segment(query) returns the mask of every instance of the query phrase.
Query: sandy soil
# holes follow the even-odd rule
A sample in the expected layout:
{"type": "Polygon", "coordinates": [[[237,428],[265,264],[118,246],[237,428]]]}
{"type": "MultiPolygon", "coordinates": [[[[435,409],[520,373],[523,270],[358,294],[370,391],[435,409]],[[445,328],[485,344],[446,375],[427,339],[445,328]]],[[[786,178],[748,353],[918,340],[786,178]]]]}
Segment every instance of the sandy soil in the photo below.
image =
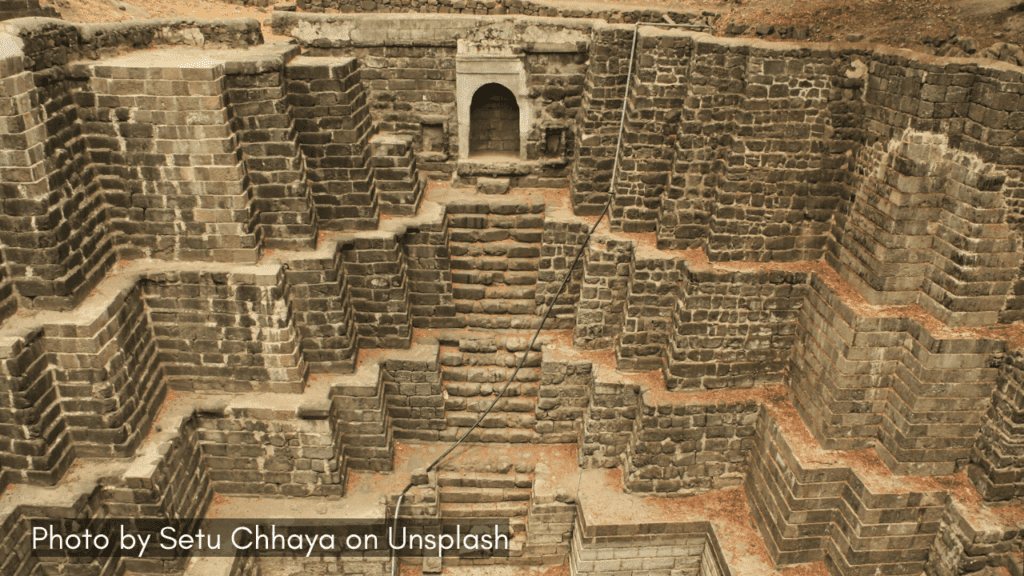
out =
{"type": "MultiPolygon", "coordinates": [[[[551,4],[575,7],[588,5],[633,7],[646,6],[671,9],[710,10],[721,15],[718,33],[723,34],[732,27],[736,30],[747,28],[745,35],[753,35],[755,26],[762,26],[762,33],[774,28],[767,36],[768,40],[781,39],[779,33],[793,27],[805,31],[808,40],[821,42],[860,39],[867,42],[932,51],[939,41],[953,36],[974,38],[979,50],[996,42],[1024,43],[1024,3],[1020,0],[804,0],[798,3],[787,0],[606,0],[600,3],[575,0],[549,0],[551,4]]],[[[262,22],[270,17],[271,8],[260,8],[213,0],[42,0],[42,4],[53,6],[67,20],[77,22],[121,21],[131,19],[160,17],[255,18],[262,22]]],[[[264,35],[270,35],[269,27],[264,26],[264,35]]]]}

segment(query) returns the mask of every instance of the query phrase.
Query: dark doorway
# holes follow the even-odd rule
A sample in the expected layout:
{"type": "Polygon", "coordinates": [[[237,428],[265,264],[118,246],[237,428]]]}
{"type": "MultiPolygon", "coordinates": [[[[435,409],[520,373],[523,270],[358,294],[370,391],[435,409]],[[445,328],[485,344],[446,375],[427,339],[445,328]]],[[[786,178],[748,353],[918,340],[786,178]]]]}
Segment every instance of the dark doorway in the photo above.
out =
{"type": "Polygon", "coordinates": [[[500,154],[518,157],[520,149],[519,116],[519,107],[512,92],[500,84],[490,83],[478,88],[472,99],[470,109],[470,155],[500,154]]]}

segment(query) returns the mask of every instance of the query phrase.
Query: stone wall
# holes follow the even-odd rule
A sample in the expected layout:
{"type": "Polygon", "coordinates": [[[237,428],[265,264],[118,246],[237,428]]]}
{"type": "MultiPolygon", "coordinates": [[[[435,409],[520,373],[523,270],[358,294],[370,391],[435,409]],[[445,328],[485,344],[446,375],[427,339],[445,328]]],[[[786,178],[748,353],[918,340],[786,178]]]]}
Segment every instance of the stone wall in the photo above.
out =
{"type": "Polygon", "coordinates": [[[758,404],[753,401],[699,405],[685,402],[655,401],[647,391],[641,398],[637,423],[625,456],[624,483],[629,490],[644,493],[697,493],[740,485],[747,474],[747,452],[751,449],[758,404]]]}
{"type": "Polygon", "coordinates": [[[409,228],[402,239],[408,268],[410,307],[413,326],[417,328],[453,328],[461,325],[461,321],[456,316],[454,298],[449,219],[446,214],[433,214],[415,228],[409,228]]]}
{"type": "Polygon", "coordinates": [[[595,382],[583,420],[579,442],[581,466],[588,468],[596,467],[613,468],[621,467],[625,461],[627,448],[634,437],[634,424],[640,412],[640,390],[631,383],[611,382],[595,382]]]}
{"type": "Polygon", "coordinates": [[[320,224],[324,229],[376,229],[379,212],[373,181],[373,172],[369,165],[370,149],[367,144],[374,131],[369,114],[366,92],[360,80],[361,69],[353,58],[312,58],[298,56],[287,63],[285,72],[288,82],[286,102],[298,136],[297,140],[304,156],[312,197],[320,224]]]}
{"type": "Polygon", "coordinates": [[[153,127],[161,122],[138,125],[110,113],[114,100],[103,97],[113,82],[115,92],[139,93],[141,83],[129,79],[89,78],[89,66],[65,66],[75,58],[115,54],[123,49],[201,42],[208,46],[249,45],[260,37],[256,22],[222,22],[156,21],[130,24],[78,26],[52,20],[14,22],[3,25],[3,32],[20,38],[21,53],[5,57],[0,68],[9,98],[4,107],[5,156],[11,157],[2,179],[5,183],[5,266],[23,306],[61,309],[77,302],[104,276],[115,258],[113,247],[119,234],[110,226],[110,218],[128,218],[131,206],[124,195],[125,173],[110,169],[126,161],[117,139],[145,139],[134,151],[143,170],[149,170],[143,159],[155,160],[150,139],[156,135],[153,127]],[[114,192],[108,197],[99,192],[108,188],[114,192]],[[104,84],[103,89],[92,86],[90,82],[104,84]]]}
{"type": "Polygon", "coordinates": [[[43,343],[51,361],[52,383],[60,399],[61,417],[68,427],[76,456],[111,457],[124,456],[133,452],[148,429],[156,408],[161,404],[166,388],[161,371],[157,339],[153,335],[151,321],[146,313],[143,290],[134,287],[121,293],[103,313],[100,323],[84,326],[67,325],[46,327],[43,343]]]}
{"type": "Polygon", "coordinates": [[[662,22],[666,16],[676,23],[690,25],[696,30],[709,31],[718,16],[707,11],[701,13],[670,11],[654,8],[639,10],[608,9],[581,7],[568,8],[530,0],[503,0],[490,2],[478,0],[440,0],[434,3],[423,0],[382,0],[378,2],[364,2],[352,0],[304,0],[297,5],[305,12],[332,12],[429,13],[475,15],[517,15],[572,18],[595,18],[617,23],[662,22]]]}
{"type": "Polygon", "coordinates": [[[545,325],[555,329],[572,329],[577,321],[577,304],[580,300],[581,288],[583,281],[583,265],[577,265],[561,293],[556,300],[554,296],[586,239],[588,228],[585,222],[566,222],[560,221],[546,214],[541,241],[541,250],[538,266],[536,293],[537,313],[541,315],[547,313],[547,307],[552,308],[545,325]]]}
{"type": "Polygon", "coordinates": [[[37,17],[58,18],[61,16],[52,7],[42,7],[37,0],[4,0],[0,5],[0,21],[17,18],[37,17]]]}
{"type": "Polygon", "coordinates": [[[1024,566],[1019,555],[1021,537],[1017,530],[999,519],[988,517],[981,511],[955,503],[950,503],[945,510],[925,567],[925,575],[930,576],[950,576],[969,573],[983,574],[987,573],[1016,575],[1024,573],[1024,566]]]}
{"type": "Polygon", "coordinates": [[[994,172],[977,157],[949,150],[947,137],[909,131],[891,141],[887,150],[861,179],[844,233],[837,238],[838,251],[829,254],[829,262],[873,304],[909,304],[917,302],[949,326],[996,324],[1020,262],[1016,246],[1020,243],[1007,224],[1007,210],[1003,190],[1006,175],[994,172]],[[984,229],[984,239],[978,235],[984,229]]]}
{"type": "MultiPolygon", "coordinates": [[[[373,125],[382,132],[411,138],[417,164],[430,174],[452,174],[460,154],[458,109],[457,102],[458,55],[457,38],[486,44],[496,38],[522,45],[513,57],[521,61],[525,72],[523,93],[515,95],[524,117],[533,118],[525,130],[519,130],[522,148],[514,146],[517,158],[521,149],[527,151],[524,159],[536,162],[512,170],[526,186],[544,187],[552,183],[565,185],[567,172],[566,161],[575,148],[575,137],[571,128],[576,111],[581,104],[587,60],[588,22],[549,18],[538,22],[543,31],[526,38],[519,37],[520,25],[511,18],[440,17],[421,15],[401,19],[383,18],[370,15],[320,16],[275,12],[275,30],[294,35],[309,55],[319,57],[357,57],[373,125]],[[340,35],[330,31],[338,24],[347,31],[340,35]]],[[[487,175],[492,170],[484,165],[478,175],[464,169],[466,176],[487,175]]],[[[466,93],[465,109],[468,113],[473,93],[466,93]]],[[[513,128],[521,129],[518,115],[513,128]]]]}
{"type": "Polygon", "coordinates": [[[628,526],[621,526],[622,533],[610,534],[585,526],[578,520],[573,535],[573,545],[570,557],[570,568],[573,574],[584,574],[597,576],[654,574],[665,573],[678,574],[682,576],[696,576],[716,572],[701,570],[711,527],[707,522],[662,524],[655,533],[640,534],[638,530],[631,533],[628,526]]]}
{"type": "Polygon", "coordinates": [[[820,443],[828,448],[855,449],[874,445],[891,469],[916,474],[948,474],[966,465],[996,381],[996,369],[989,367],[989,356],[1002,350],[1003,341],[983,338],[973,339],[937,336],[917,320],[863,314],[839,297],[825,282],[815,276],[800,313],[788,380],[795,404],[820,443]]]}
{"type": "Polygon", "coordinates": [[[1023,433],[1020,429],[1022,387],[1022,363],[1024,359],[1019,351],[1014,351],[995,359],[992,363],[999,368],[992,396],[992,402],[984,416],[980,431],[970,456],[971,463],[968,474],[981,495],[988,501],[1015,499],[1024,493],[1024,480],[1021,439],[1023,433]]]}
{"type": "MultiPolygon", "coordinates": [[[[201,449],[200,433],[195,418],[185,418],[170,430],[169,438],[157,448],[160,457],[130,468],[120,476],[104,481],[102,491],[105,512],[111,517],[131,520],[135,525],[125,529],[147,530],[146,520],[165,521],[173,519],[200,519],[205,516],[214,494],[214,484],[201,449]]],[[[156,574],[182,572],[188,560],[187,556],[179,555],[167,559],[144,558],[131,558],[128,554],[117,559],[126,569],[133,572],[156,574]]]]}
{"type": "Polygon", "coordinates": [[[290,261],[284,277],[289,289],[291,308],[303,355],[311,370],[318,372],[335,370],[347,371],[354,367],[357,350],[356,325],[346,276],[344,272],[341,247],[339,246],[324,257],[298,258],[290,261]]]}
{"type": "Polygon", "coordinates": [[[196,417],[196,426],[204,463],[209,469],[211,488],[219,494],[234,494],[301,497],[306,496],[341,496],[344,490],[345,464],[342,445],[337,442],[336,423],[327,411],[305,410],[276,410],[272,408],[201,406],[196,417]]]}
{"type": "Polygon", "coordinates": [[[71,439],[67,422],[62,416],[53,374],[49,366],[42,330],[37,330],[22,339],[11,339],[5,347],[3,363],[3,392],[0,396],[0,408],[3,414],[3,432],[0,453],[0,484],[15,483],[38,483],[51,484],[64,474],[72,462],[71,439]]]}
{"type": "Polygon", "coordinates": [[[373,348],[408,348],[412,337],[412,323],[409,308],[409,289],[406,259],[401,240],[396,234],[384,232],[356,238],[351,249],[344,250],[340,256],[346,274],[356,327],[359,346],[373,348]]]}
{"type": "Polygon", "coordinates": [[[297,47],[283,50],[271,48],[262,55],[225,65],[225,93],[232,131],[238,135],[240,152],[250,182],[253,199],[252,207],[259,215],[259,223],[265,236],[264,243],[268,249],[314,247],[318,225],[303,155],[299,147],[296,114],[279,106],[290,88],[296,89],[305,86],[300,82],[293,86],[285,73],[284,65],[298,53],[297,47]]]}
{"type": "Polygon", "coordinates": [[[165,421],[169,428],[165,432],[150,437],[131,459],[107,461],[107,466],[100,472],[95,465],[80,468],[81,482],[66,486],[62,499],[45,503],[38,502],[30,495],[15,496],[5,493],[5,516],[1,524],[0,549],[3,553],[2,569],[9,574],[25,574],[70,569],[100,576],[111,576],[129,571],[138,574],[183,573],[186,557],[150,558],[134,558],[129,554],[102,554],[94,558],[71,558],[67,556],[41,556],[32,551],[30,521],[75,522],[80,529],[89,528],[94,535],[112,518],[129,522],[126,530],[149,530],[146,520],[165,521],[172,519],[203,518],[214,494],[203,462],[194,419],[190,415],[165,421]]]}
{"type": "Polygon", "coordinates": [[[666,386],[670,389],[705,389],[758,387],[782,380],[795,341],[797,313],[805,299],[809,274],[801,272],[767,271],[758,272],[690,271],[672,310],[672,319],[667,349],[666,386]]]}
{"type": "Polygon", "coordinates": [[[237,391],[266,390],[278,392],[299,392],[303,388],[307,369],[299,344],[299,336],[292,313],[284,271],[275,266],[238,273],[181,272],[156,275],[147,278],[142,287],[163,373],[168,387],[177,390],[237,391]]]}
{"type": "Polygon", "coordinates": [[[625,79],[630,68],[629,57],[633,39],[632,29],[596,24],[592,36],[591,58],[584,79],[584,88],[580,110],[574,130],[574,139],[577,145],[572,156],[570,184],[570,196],[574,213],[586,215],[598,215],[609,200],[609,190],[619,129],[617,120],[621,117],[622,103],[625,92],[625,79]]]}
{"type": "Polygon", "coordinates": [[[749,471],[745,485],[755,521],[775,563],[782,566],[824,560],[831,573],[846,575],[871,573],[898,574],[919,574],[939,527],[947,497],[943,490],[921,491],[908,487],[897,490],[869,488],[856,472],[846,467],[822,467],[801,461],[773,415],[763,410],[756,424],[749,471]]]}

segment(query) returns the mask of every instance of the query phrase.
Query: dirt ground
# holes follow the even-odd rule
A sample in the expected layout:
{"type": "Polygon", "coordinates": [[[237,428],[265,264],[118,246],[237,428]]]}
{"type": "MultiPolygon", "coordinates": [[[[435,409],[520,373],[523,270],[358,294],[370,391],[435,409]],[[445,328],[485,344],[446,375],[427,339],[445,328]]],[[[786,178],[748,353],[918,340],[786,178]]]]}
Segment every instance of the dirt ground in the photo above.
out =
{"type": "MultiPolygon", "coordinates": [[[[971,37],[978,51],[995,43],[1024,44],[1024,0],[801,0],[797,3],[790,0],[606,0],[601,4],[711,10],[721,15],[716,34],[758,36],[772,40],[803,39],[814,41],[864,41],[933,52],[954,36],[960,40],[959,45],[973,54],[971,37]]],[[[217,0],[42,0],[42,4],[53,6],[67,20],[77,22],[118,21],[141,18],[168,17],[255,18],[262,22],[270,17],[272,9],[239,5],[217,0]]],[[[577,0],[547,0],[551,3],[576,6],[587,3],[577,0]]]]}

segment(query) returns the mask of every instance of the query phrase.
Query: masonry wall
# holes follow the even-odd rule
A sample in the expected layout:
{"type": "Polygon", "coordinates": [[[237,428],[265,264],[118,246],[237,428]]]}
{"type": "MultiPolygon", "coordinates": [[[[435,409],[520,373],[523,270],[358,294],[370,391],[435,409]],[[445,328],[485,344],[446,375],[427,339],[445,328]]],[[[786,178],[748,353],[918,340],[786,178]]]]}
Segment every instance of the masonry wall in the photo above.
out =
{"type": "Polygon", "coordinates": [[[857,313],[819,278],[813,278],[797,324],[797,339],[791,358],[791,374],[788,383],[797,407],[823,447],[853,449],[869,446],[871,437],[882,441],[875,447],[891,469],[906,473],[949,474],[966,464],[996,380],[996,370],[989,365],[989,356],[1002,350],[1002,340],[938,338],[914,319],[863,316],[857,313]]]}
{"type": "Polygon", "coordinates": [[[1007,212],[1002,190],[1007,176],[980,162],[979,158],[950,150],[947,137],[908,131],[889,143],[888,148],[862,178],[846,228],[837,237],[838,250],[829,254],[828,262],[873,304],[919,304],[949,326],[996,324],[1019,265],[1015,246],[1019,241],[1007,224],[1007,212]],[[984,228],[984,239],[978,234],[984,228]]]}
{"type": "Polygon", "coordinates": [[[277,267],[267,267],[244,273],[184,272],[155,274],[148,277],[141,285],[168,388],[179,390],[251,391],[298,392],[303,390],[307,368],[299,343],[299,336],[291,310],[289,290],[283,270],[277,267]]]}
{"type": "Polygon", "coordinates": [[[624,320],[621,334],[618,339],[616,349],[618,365],[624,370],[637,371],[662,369],[665,365],[664,356],[671,329],[672,312],[678,296],[681,262],[672,259],[647,256],[635,253],[630,266],[628,290],[625,300],[624,320]]]}
{"type": "Polygon", "coordinates": [[[365,348],[408,348],[412,337],[412,319],[409,307],[409,284],[406,259],[400,235],[384,232],[356,238],[351,248],[342,251],[341,259],[345,272],[354,315],[359,346],[365,348]]]}
{"type": "Polygon", "coordinates": [[[67,421],[62,416],[52,372],[49,368],[42,330],[36,330],[22,339],[14,340],[6,352],[3,364],[3,377],[0,389],[0,409],[3,413],[0,441],[0,474],[3,478],[2,483],[35,483],[52,484],[67,470],[73,459],[70,434],[67,421]]]}
{"type": "Polygon", "coordinates": [[[978,491],[986,500],[993,501],[1015,498],[1024,492],[1024,475],[1022,471],[1021,450],[1020,408],[1023,357],[1018,350],[993,359],[998,368],[991,404],[983,417],[980,431],[971,453],[968,474],[978,491]]]}
{"type": "MultiPolygon", "coordinates": [[[[133,78],[98,78],[88,65],[61,68],[73,55],[111,55],[120,45],[145,46],[184,42],[188,34],[201,34],[207,44],[240,45],[254,40],[252,29],[239,25],[221,29],[182,23],[160,27],[139,25],[107,26],[103,36],[86,34],[74,26],[52,23],[31,32],[24,62],[11,60],[8,80],[24,111],[5,116],[19,158],[17,179],[47,176],[46,202],[71,202],[77,218],[11,237],[5,263],[26,303],[63,307],[88,290],[112,262],[111,245],[126,255],[218,250],[216,258],[250,258],[264,241],[310,243],[315,227],[370,227],[374,221],[374,184],[364,139],[377,130],[409,132],[415,143],[427,125],[453,135],[454,43],[441,37],[465,21],[428,34],[414,45],[358,46],[359,62],[331,57],[333,64],[305,59],[229,65],[194,90],[226,93],[232,102],[211,104],[215,117],[230,107],[233,118],[215,135],[204,125],[205,144],[240,149],[249,181],[211,212],[215,221],[241,228],[226,236],[195,224],[182,244],[168,227],[169,205],[193,200],[158,192],[141,173],[161,173],[171,182],[179,167],[144,165],[158,156],[147,149],[147,135],[184,128],[169,113],[151,122],[110,115],[117,98],[131,96],[133,78]],[[29,265],[19,255],[50,253],[27,248],[41,241],[58,247],[59,261],[29,265]],[[325,113],[326,100],[343,85],[347,114],[325,113]],[[271,175],[282,170],[313,185],[285,186],[271,175]],[[140,162],[128,162],[118,138],[139,142],[132,152],[140,162]],[[297,160],[300,149],[306,158],[307,173],[297,160]],[[271,150],[262,141],[265,137],[281,145],[271,150]],[[326,146],[327,133],[338,146],[326,146]]],[[[884,142],[908,128],[949,134],[951,145],[999,168],[1012,167],[1013,97],[993,83],[999,71],[945,63],[924,81],[923,68],[902,54],[827,52],[792,46],[739,45],[677,31],[644,31],[630,102],[629,156],[644,160],[623,168],[612,223],[633,230],[656,230],[661,247],[682,248],[706,245],[712,259],[812,259],[820,255],[830,234],[852,239],[852,190],[861,187],[884,142]],[[644,126],[675,124],[679,130],[646,133],[644,126]],[[658,181],[667,164],[673,166],[669,180],[658,181]]],[[[575,210],[591,214],[598,209],[610,166],[604,160],[616,137],[615,123],[631,38],[628,27],[595,25],[586,63],[578,50],[530,45],[526,58],[531,97],[538,116],[528,156],[543,159],[555,142],[572,162],[575,210]]],[[[1017,176],[1005,180],[1006,207],[967,215],[955,202],[943,236],[941,272],[926,287],[935,312],[966,318],[966,293],[984,288],[988,316],[1012,319],[1013,298],[1003,302],[1003,288],[1017,281],[1014,260],[1017,176]],[[969,226],[1008,223],[998,246],[962,237],[969,226]],[[956,262],[981,258],[998,278],[986,285],[956,262]]],[[[192,167],[237,183],[238,165],[202,165],[196,155],[192,167]]],[[[321,44],[303,36],[299,39],[324,56],[343,46],[321,44]]],[[[979,194],[953,197],[996,202],[995,190],[979,189],[979,194]]],[[[56,219],[56,203],[33,207],[56,219]]],[[[295,15],[279,17],[282,27],[293,26],[295,15]]],[[[155,146],[171,146],[157,137],[155,146]]]]}
{"type": "Polygon", "coordinates": [[[4,168],[5,210],[5,263],[15,282],[24,305],[58,309],[77,300],[101,278],[113,261],[111,240],[105,237],[106,213],[90,169],[73,89],[76,83],[63,68],[41,68],[33,71],[27,58],[13,59],[3,82],[12,98],[5,128],[10,168],[4,168]]]}
{"type": "Polygon", "coordinates": [[[2,526],[4,535],[0,542],[0,550],[3,554],[4,559],[0,564],[0,569],[12,574],[30,574],[39,567],[39,559],[31,551],[32,547],[31,538],[31,529],[29,521],[21,514],[10,514],[4,520],[2,526]]]}
{"type": "Polygon", "coordinates": [[[588,362],[559,361],[552,358],[543,358],[541,365],[541,380],[537,391],[536,408],[536,429],[543,443],[575,443],[582,430],[583,417],[588,404],[588,398],[594,385],[594,366],[588,362]]]}
{"type": "Polygon", "coordinates": [[[462,321],[457,317],[454,299],[449,220],[446,215],[439,215],[438,219],[433,219],[407,231],[403,239],[403,244],[408,268],[410,307],[413,326],[417,328],[453,328],[461,325],[462,321]]]}
{"type": "Polygon", "coordinates": [[[535,298],[537,305],[537,315],[547,313],[547,307],[553,307],[545,324],[555,329],[566,329],[573,328],[577,320],[577,307],[580,300],[583,280],[583,265],[577,265],[558,298],[554,298],[562,281],[580,250],[588,232],[586,223],[572,222],[560,222],[546,216],[542,237],[535,298]]]}
{"type": "Polygon", "coordinates": [[[386,409],[391,419],[394,437],[398,439],[423,440],[440,440],[447,430],[445,402],[442,390],[441,368],[436,349],[431,346],[423,358],[409,359],[400,358],[388,359],[381,363],[381,383],[385,397],[386,409]]]}
{"type": "Polygon", "coordinates": [[[285,274],[285,280],[289,287],[291,309],[303,356],[312,371],[347,370],[354,366],[357,349],[356,324],[340,249],[334,251],[333,257],[291,260],[285,274]]]}
{"type": "Polygon", "coordinates": [[[613,349],[625,323],[625,301],[629,288],[629,274],[633,258],[634,246],[632,242],[597,236],[585,247],[580,266],[582,273],[582,282],[573,336],[574,347],[585,349],[613,349]]]}
{"type": "Polygon", "coordinates": [[[615,468],[624,465],[626,452],[631,441],[634,437],[634,424],[640,412],[640,392],[632,383],[604,382],[595,382],[583,420],[579,442],[580,465],[588,468],[592,467],[615,468]]]}
{"type": "Polygon", "coordinates": [[[668,389],[706,389],[758,387],[782,380],[795,341],[797,312],[804,302],[809,274],[801,272],[767,271],[754,273],[707,271],[689,271],[673,306],[667,349],[666,385],[668,389]]]}
{"type": "Polygon", "coordinates": [[[216,493],[299,497],[310,496],[341,496],[344,490],[345,464],[340,443],[336,443],[335,424],[325,415],[298,417],[295,410],[276,410],[269,408],[232,407],[219,414],[200,408],[195,424],[205,464],[210,470],[209,475],[211,487],[216,493]]]}
{"type": "Polygon", "coordinates": [[[759,409],[757,403],[752,401],[703,405],[681,402],[655,401],[648,392],[641,396],[637,423],[625,457],[624,483],[629,490],[644,493],[697,493],[728,488],[742,483],[747,473],[747,453],[752,447],[753,426],[759,409]]]}
{"type": "MultiPolygon", "coordinates": [[[[71,60],[85,56],[109,55],[128,46],[139,48],[181,43],[188,34],[209,46],[246,45],[256,42],[259,28],[240,22],[196,24],[185,20],[143,24],[95,25],[88,29],[54,20],[9,24],[7,31],[24,39],[23,55],[6,56],[1,72],[9,99],[4,100],[4,155],[10,157],[3,177],[5,202],[5,265],[24,307],[65,308],[78,302],[105,274],[114,260],[115,231],[110,228],[110,218],[126,215],[128,203],[115,193],[110,199],[102,193],[119,174],[109,170],[112,146],[104,138],[114,133],[98,131],[98,125],[112,126],[106,100],[99,106],[81,66],[66,66],[71,60]]],[[[140,137],[138,130],[125,137],[140,137]]],[[[4,310],[11,310],[9,300],[4,310]]]]}
{"type": "MultiPolygon", "coordinates": [[[[134,524],[128,529],[147,531],[146,520],[165,522],[170,519],[203,519],[215,493],[213,479],[201,449],[201,441],[196,419],[190,416],[178,422],[175,435],[159,446],[160,458],[132,468],[118,478],[106,480],[102,489],[104,510],[110,517],[128,520],[134,524]]],[[[179,573],[185,569],[189,557],[180,554],[165,558],[132,558],[129,553],[119,559],[125,570],[145,574],[179,573]]]]}
{"type": "Polygon", "coordinates": [[[749,452],[754,449],[754,426],[761,409],[759,403],[751,399],[708,404],[679,397],[668,400],[656,399],[652,392],[635,390],[632,384],[599,383],[595,384],[584,419],[581,441],[581,464],[585,467],[622,467],[624,487],[629,491],[644,494],[669,494],[690,495],[737,486],[747,478],[749,452]]]}
{"type": "Polygon", "coordinates": [[[225,93],[232,131],[238,136],[240,153],[251,185],[253,210],[259,214],[259,224],[265,236],[264,245],[270,249],[315,247],[318,227],[304,160],[297,139],[294,120],[280,104],[285,99],[289,88],[284,68],[286,62],[299,52],[294,46],[260,58],[229,64],[225,67],[225,93]]]}
{"type": "Polygon", "coordinates": [[[137,286],[124,291],[108,305],[95,324],[82,326],[68,325],[47,327],[43,342],[52,363],[53,384],[60,399],[61,415],[69,429],[76,456],[115,457],[131,454],[140,442],[165,394],[166,386],[160,367],[156,342],[143,300],[143,291],[137,286]]]}
{"type": "Polygon", "coordinates": [[[60,16],[53,8],[40,6],[38,0],[34,1],[30,0],[6,0],[0,4],[0,21],[10,19],[32,17],[40,17],[57,18],[60,16]]]}
{"type": "Polygon", "coordinates": [[[355,60],[347,57],[318,59],[298,56],[287,63],[285,73],[288,80],[287,105],[297,133],[297,141],[304,156],[311,193],[320,226],[326,229],[375,229],[380,215],[373,183],[373,172],[368,165],[370,152],[367,142],[374,132],[360,70],[355,60]]]}
{"type": "Polygon", "coordinates": [[[627,10],[581,8],[567,8],[526,0],[511,0],[490,4],[476,0],[442,0],[433,4],[424,0],[417,0],[404,4],[387,0],[371,3],[358,2],[351,0],[305,0],[299,5],[304,11],[317,12],[332,10],[344,13],[358,12],[407,13],[411,12],[474,15],[517,15],[574,18],[595,18],[615,22],[661,22],[664,14],[675,22],[709,30],[716,16],[707,13],[664,11],[659,9],[627,10]]]}
{"type": "Polygon", "coordinates": [[[584,89],[580,110],[574,132],[574,139],[577,144],[572,157],[572,171],[570,179],[570,196],[574,212],[583,215],[598,215],[608,202],[618,131],[617,121],[621,115],[622,101],[625,91],[625,80],[630,68],[629,56],[632,43],[632,31],[624,27],[596,25],[592,37],[590,61],[584,79],[584,89]]]}
{"type": "MultiPolygon", "coordinates": [[[[578,519],[573,534],[573,544],[570,556],[570,568],[574,574],[590,574],[601,576],[616,574],[641,575],[663,571],[688,576],[709,573],[701,569],[702,560],[711,526],[707,523],[684,523],[661,525],[658,531],[640,535],[634,533],[627,536],[606,534],[598,529],[586,527],[578,519]]],[[[577,517],[582,517],[578,510],[577,517]]]]}
{"type": "Polygon", "coordinates": [[[824,560],[831,573],[846,575],[878,572],[886,574],[919,574],[927,558],[945,509],[946,495],[943,491],[919,492],[879,493],[868,488],[855,472],[846,467],[822,468],[802,464],[771,413],[764,409],[756,422],[748,476],[744,485],[756,524],[775,564],[781,566],[824,560]]]}
{"type": "Polygon", "coordinates": [[[530,96],[534,98],[538,133],[528,137],[527,155],[528,159],[547,158],[558,159],[571,157],[574,152],[576,143],[571,128],[582,104],[585,75],[588,67],[589,55],[575,47],[574,51],[538,53],[530,54],[525,63],[527,72],[530,96]]]}
{"type": "Polygon", "coordinates": [[[950,502],[944,511],[939,529],[925,565],[925,573],[929,576],[945,576],[968,572],[978,572],[990,567],[998,574],[1001,568],[1010,574],[1022,573],[1022,564],[1017,552],[1020,546],[1020,535],[1006,526],[989,524],[975,513],[956,503],[950,502]]]}

